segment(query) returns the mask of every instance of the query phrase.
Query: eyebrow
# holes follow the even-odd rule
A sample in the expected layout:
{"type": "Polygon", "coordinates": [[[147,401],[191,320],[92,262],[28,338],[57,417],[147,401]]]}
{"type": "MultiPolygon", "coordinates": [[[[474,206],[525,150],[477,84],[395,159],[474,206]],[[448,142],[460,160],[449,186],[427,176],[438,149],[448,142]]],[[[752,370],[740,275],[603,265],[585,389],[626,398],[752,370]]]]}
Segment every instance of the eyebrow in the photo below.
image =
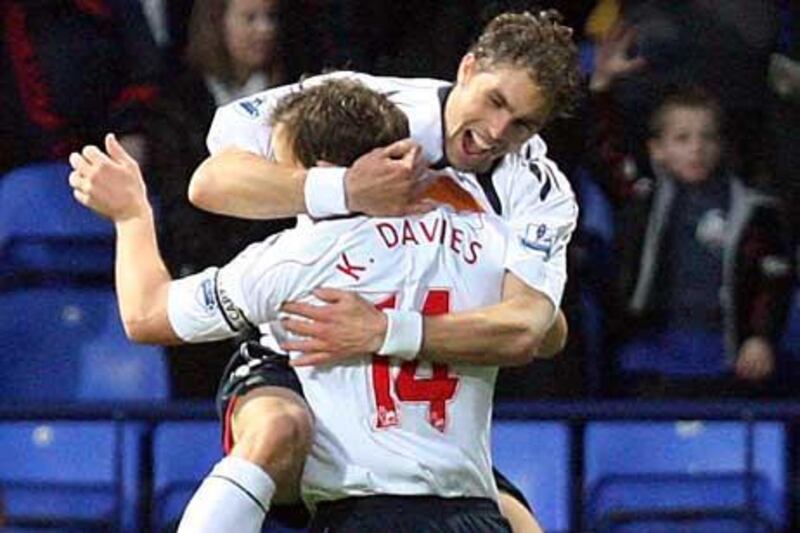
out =
{"type": "MultiPolygon", "coordinates": [[[[501,105],[507,109],[512,115],[515,115],[515,111],[503,93],[498,89],[496,88],[491,91],[500,101],[501,105]]],[[[534,125],[535,123],[535,127],[539,127],[541,122],[540,117],[532,115],[526,115],[524,116],[516,117],[516,121],[517,120],[534,125]]]]}

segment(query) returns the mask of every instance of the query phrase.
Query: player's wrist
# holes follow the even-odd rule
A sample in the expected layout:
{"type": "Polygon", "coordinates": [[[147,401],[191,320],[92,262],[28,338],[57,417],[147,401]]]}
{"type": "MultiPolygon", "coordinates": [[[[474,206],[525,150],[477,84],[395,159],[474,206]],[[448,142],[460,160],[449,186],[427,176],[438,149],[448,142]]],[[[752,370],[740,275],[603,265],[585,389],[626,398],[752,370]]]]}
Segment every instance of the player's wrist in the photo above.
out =
{"type": "Polygon", "coordinates": [[[304,193],[307,213],[314,218],[322,218],[350,213],[346,204],[345,181],[345,174],[347,169],[342,167],[313,167],[307,171],[304,188],[304,193]]]}
{"type": "Polygon", "coordinates": [[[385,337],[382,345],[377,353],[381,355],[395,357],[406,360],[412,360],[416,358],[422,346],[423,330],[423,318],[420,312],[415,311],[383,310],[387,320],[385,337]]]}
{"type": "Polygon", "coordinates": [[[154,216],[152,206],[146,201],[136,205],[132,206],[125,211],[113,214],[109,217],[117,227],[123,228],[154,224],[154,216]]]}

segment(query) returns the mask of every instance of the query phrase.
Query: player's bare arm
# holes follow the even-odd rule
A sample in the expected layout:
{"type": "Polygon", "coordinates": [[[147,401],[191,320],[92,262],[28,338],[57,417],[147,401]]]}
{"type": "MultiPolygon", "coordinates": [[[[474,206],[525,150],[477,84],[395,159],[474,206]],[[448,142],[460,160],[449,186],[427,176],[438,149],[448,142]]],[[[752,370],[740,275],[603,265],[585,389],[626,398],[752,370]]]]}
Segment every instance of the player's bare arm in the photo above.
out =
{"type": "MultiPolygon", "coordinates": [[[[309,212],[305,194],[307,171],[296,167],[281,166],[249,151],[233,148],[229,148],[206,159],[197,169],[191,179],[189,190],[190,201],[198,207],[216,213],[252,219],[266,219],[286,217],[309,212]]],[[[345,204],[348,212],[360,212],[377,216],[395,216],[421,212],[425,205],[417,202],[420,177],[426,168],[419,146],[409,138],[372,151],[359,158],[345,173],[345,204]]]]}
{"type": "MultiPolygon", "coordinates": [[[[551,357],[563,349],[567,334],[567,323],[560,310],[552,324],[553,304],[543,294],[527,286],[512,274],[506,274],[503,303],[470,311],[458,312],[424,318],[424,334],[420,358],[439,362],[513,366],[525,364],[535,357],[551,357]]],[[[299,317],[283,319],[284,328],[306,339],[285,342],[284,349],[302,351],[306,355],[293,361],[295,366],[329,364],[377,352],[382,347],[387,331],[387,316],[355,293],[333,289],[317,289],[313,294],[328,305],[318,306],[300,302],[286,302],[281,309],[299,317]]]]}
{"type": "Polygon", "coordinates": [[[265,219],[289,217],[305,212],[304,189],[306,170],[295,167],[283,166],[246,150],[231,147],[207,158],[195,171],[191,179],[188,192],[190,201],[199,208],[215,213],[235,216],[250,219],[265,219]]]}
{"type": "MultiPolygon", "coordinates": [[[[447,363],[466,362],[477,364],[492,364],[502,366],[517,366],[529,363],[537,356],[551,356],[555,354],[541,352],[544,341],[554,323],[555,309],[550,299],[540,292],[528,286],[513,274],[507,273],[504,280],[503,299],[501,303],[467,312],[445,314],[424,319],[424,334],[420,359],[447,363]]],[[[563,344],[563,339],[550,340],[550,344],[560,348],[563,344]]],[[[558,336],[559,331],[555,331],[553,336],[558,336]]]]}
{"type": "Polygon", "coordinates": [[[167,344],[180,342],[169,323],[167,312],[167,295],[171,278],[164,264],[158,248],[152,208],[147,198],[145,185],[138,164],[125,150],[113,135],[106,135],[106,153],[94,146],[87,146],[79,153],[71,154],[69,160],[73,169],[68,179],[77,201],[113,222],[117,233],[115,268],[115,282],[122,321],[129,338],[137,342],[167,344]]]}

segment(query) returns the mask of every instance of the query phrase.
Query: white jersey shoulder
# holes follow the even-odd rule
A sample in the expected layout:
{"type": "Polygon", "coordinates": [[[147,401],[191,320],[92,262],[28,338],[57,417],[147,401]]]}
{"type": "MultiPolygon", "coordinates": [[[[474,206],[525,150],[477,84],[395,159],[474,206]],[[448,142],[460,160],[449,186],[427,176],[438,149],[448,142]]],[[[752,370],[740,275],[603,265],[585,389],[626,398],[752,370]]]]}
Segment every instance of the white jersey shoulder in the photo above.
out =
{"type": "Polygon", "coordinates": [[[385,95],[408,116],[411,136],[423,146],[424,156],[433,162],[441,158],[441,111],[437,92],[450,84],[443,81],[423,78],[411,79],[375,76],[351,71],[337,71],[308,78],[299,83],[269,89],[235,101],[219,108],[216,112],[207,139],[209,153],[214,154],[228,147],[234,147],[265,156],[271,156],[270,138],[271,132],[270,117],[275,105],[280,98],[292,92],[330,79],[343,78],[355,79],[372,89],[385,95]]]}

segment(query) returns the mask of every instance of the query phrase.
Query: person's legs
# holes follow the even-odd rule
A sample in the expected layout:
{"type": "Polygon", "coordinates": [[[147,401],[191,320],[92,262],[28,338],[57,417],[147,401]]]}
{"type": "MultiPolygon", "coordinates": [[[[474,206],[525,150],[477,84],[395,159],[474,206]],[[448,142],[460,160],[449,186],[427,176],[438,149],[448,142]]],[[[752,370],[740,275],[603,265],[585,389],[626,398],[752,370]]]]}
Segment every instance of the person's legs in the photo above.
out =
{"type": "Polygon", "coordinates": [[[307,455],[310,449],[313,426],[311,414],[304,400],[292,390],[276,387],[265,387],[250,391],[238,402],[235,408],[232,423],[235,444],[229,455],[233,457],[237,457],[261,467],[275,483],[276,491],[273,499],[276,504],[291,503],[299,501],[300,491],[300,480],[307,455]]]}
{"type": "Polygon", "coordinates": [[[310,447],[313,428],[312,416],[303,398],[299,382],[283,356],[268,356],[264,359],[252,358],[240,366],[233,366],[221,390],[225,451],[229,454],[215,465],[193,496],[183,515],[179,528],[179,533],[244,532],[259,532],[272,503],[293,503],[298,501],[300,480],[306,456],[310,447]]]}

